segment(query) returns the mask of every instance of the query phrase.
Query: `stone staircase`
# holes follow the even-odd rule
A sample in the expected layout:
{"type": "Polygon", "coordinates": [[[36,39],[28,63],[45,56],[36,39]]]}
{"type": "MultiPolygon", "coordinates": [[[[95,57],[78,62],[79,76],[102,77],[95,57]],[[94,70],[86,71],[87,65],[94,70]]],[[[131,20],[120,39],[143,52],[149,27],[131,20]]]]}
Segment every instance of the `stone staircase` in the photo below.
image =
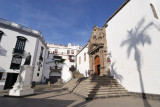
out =
{"type": "Polygon", "coordinates": [[[73,91],[77,86],[80,82],[80,78],[74,78],[68,82],[64,85],[63,84],[63,89],[70,91],[68,92],[73,92],[73,91]]]}
{"type": "Polygon", "coordinates": [[[74,79],[67,83],[69,84],[66,84],[66,90],[67,88],[70,92],[74,92],[73,93],[86,99],[86,100],[90,99],[103,98],[116,97],[127,96],[129,95],[127,90],[120,84],[114,79],[113,78],[112,76],[93,76],[95,77],[91,77],[85,78],[87,77],[74,79]]]}
{"type": "Polygon", "coordinates": [[[74,78],[77,78],[84,77],[84,75],[79,73],[78,71],[73,71],[75,72],[72,72],[74,78]]]}

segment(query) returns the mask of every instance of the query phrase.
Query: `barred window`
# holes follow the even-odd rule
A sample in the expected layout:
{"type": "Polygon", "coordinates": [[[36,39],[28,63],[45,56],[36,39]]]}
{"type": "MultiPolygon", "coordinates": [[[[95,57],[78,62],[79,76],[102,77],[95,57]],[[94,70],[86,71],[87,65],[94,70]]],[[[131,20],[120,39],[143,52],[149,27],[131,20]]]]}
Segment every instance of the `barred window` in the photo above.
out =
{"type": "Polygon", "coordinates": [[[26,41],[27,39],[25,37],[19,36],[18,35],[16,45],[14,51],[15,53],[19,53],[23,54],[25,46],[26,41]]]}

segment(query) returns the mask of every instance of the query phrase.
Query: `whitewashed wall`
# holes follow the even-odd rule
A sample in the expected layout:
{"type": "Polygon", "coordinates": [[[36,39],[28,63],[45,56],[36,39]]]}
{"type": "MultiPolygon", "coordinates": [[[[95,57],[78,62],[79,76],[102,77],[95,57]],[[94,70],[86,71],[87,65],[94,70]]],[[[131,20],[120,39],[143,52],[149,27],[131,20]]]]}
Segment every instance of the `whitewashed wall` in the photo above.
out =
{"type": "Polygon", "coordinates": [[[88,76],[89,65],[89,61],[88,48],[88,44],[85,48],[84,46],[84,49],[78,54],[76,60],[77,58],[77,69],[80,73],[84,75],[84,76],[88,76]],[[84,61],[84,53],[86,53],[86,61],[84,61]],[[81,57],[81,64],[79,64],[79,57],[81,57]],[[87,75],[86,74],[87,71],[87,75]]]}
{"type": "MultiPolygon", "coordinates": [[[[61,75],[60,75],[62,80],[63,83],[64,81],[64,83],[69,81],[72,77],[72,74],[70,70],[69,72],[69,68],[73,65],[76,66],[76,59],[75,62],[70,62],[69,60],[69,56],[67,55],[71,55],[75,56],[81,47],[80,46],[76,46],[74,45],[68,44],[68,46],[59,45],[51,44],[47,44],[49,48],[46,52],[45,61],[45,63],[43,71],[42,82],[45,83],[47,78],[48,79],[49,79],[50,71],[50,66],[53,67],[55,66],[55,64],[53,60],[52,61],[54,55],[55,56],[61,56],[63,60],[64,58],[65,60],[66,61],[62,64],[58,64],[58,67],[62,67],[61,75]],[[53,51],[55,51],[55,49],[58,49],[58,53],[57,54],[53,54],[53,51]],[[70,54],[67,54],[67,50],[70,50],[70,54]],[[49,54],[49,57],[47,57],[48,53],[49,50],[51,54],[49,54]],[[71,53],[71,50],[74,50],[74,54],[71,53]],[[63,51],[63,55],[62,53],[63,51]]],[[[53,75],[55,75],[56,76],[60,74],[52,73],[54,74],[50,74],[53,75]]],[[[75,59],[75,57],[72,58],[75,59]]]]}
{"type": "MultiPolygon", "coordinates": [[[[36,38],[22,34],[18,32],[8,29],[7,29],[0,27],[0,30],[4,32],[5,33],[2,37],[1,43],[1,47],[2,47],[7,51],[5,56],[1,55],[0,56],[0,66],[4,68],[2,69],[5,69],[5,71],[10,72],[19,73],[19,70],[14,70],[10,69],[10,64],[11,64],[13,48],[15,48],[15,47],[17,40],[17,36],[25,36],[23,37],[27,38],[26,44],[25,46],[25,50],[26,52],[30,52],[33,57],[34,53],[34,48],[36,47],[32,47],[35,45],[36,38]],[[31,45],[30,47],[28,46],[31,45]]],[[[24,64],[25,58],[24,59],[23,57],[21,65],[22,64],[24,64]]],[[[33,59],[33,58],[32,56],[31,63],[33,59]]]]}
{"type": "Polygon", "coordinates": [[[42,81],[42,75],[44,64],[44,59],[45,61],[44,57],[45,59],[45,54],[46,48],[45,47],[39,39],[37,39],[38,43],[38,49],[35,49],[35,52],[37,52],[37,55],[35,56],[36,58],[35,62],[33,63],[35,63],[33,76],[33,80],[31,81],[40,82],[42,81]],[[39,61],[39,58],[41,50],[41,45],[44,49],[43,51],[43,55],[42,58],[43,56],[43,61],[39,61]],[[36,63],[38,63],[41,62],[42,66],[41,68],[40,66],[40,71],[38,71],[38,64],[36,63]],[[37,76],[37,73],[39,73],[39,76],[37,76]]]}
{"type": "MultiPolygon", "coordinates": [[[[40,44],[37,45],[42,45],[41,41],[38,38],[26,33],[13,29],[9,27],[3,26],[5,25],[0,25],[0,30],[4,32],[4,36],[3,34],[0,45],[2,49],[6,51],[6,53],[2,55],[1,53],[0,56],[0,70],[4,70],[2,71],[6,73],[3,74],[3,77],[7,78],[7,73],[19,73],[20,70],[16,70],[10,69],[10,64],[11,64],[13,48],[15,48],[15,47],[17,40],[17,36],[22,36],[26,38],[27,40],[25,46],[25,53],[24,58],[22,58],[21,66],[22,65],[23,65],[27,54],[29,51],[32,57],[31,58],[31,64],[30,64],[33,68],[35,65],[38,66],[35,64],[34,64],[36,60],[34,59],[37,59],[33,57],[39,57],[40,51],[36,52],[36,55],[35,53],[37,46],[36,48],[37,42],[37,40],[40,41],[40,44]]],[[[5,84],[5,81],[0,81],[0,89],[4,89],[3,88],[5,84]]],[[[39,82],[40,82],[41,78],[40,76],[39,78],[34,81],[39,82]]],[[[43,46],[44,48],[45,50],[45,46],[43,46]]]]}
{"type": "Polygon", "coordinates": [[[72,74],[70,70],[69,72],[69,67],[68,63],[69,65],[69,60],[66,60],[63,65],[62,67],[61,76],[62,82],[65,83],[72,79],[72,74]]]}
{"type": "Polygon", "coordinates": [[[111,63],[110,67],[111,71],[111,75],[113,75],[115,79],[119,81],[126,89],[132,92],[142,92],[154,94],[160,94],[160,77],[159,79],[160,71],[160,57],[159,59],[160,51],[160,21],[154,17],[150,6],[150,2],[153,4],[156,9],[159,19],[160,17],[160,1],[158,0],[131,0],[125,7],[108,22],[108,25],[106,29],[108,52],[111,53],[111,63]]]}

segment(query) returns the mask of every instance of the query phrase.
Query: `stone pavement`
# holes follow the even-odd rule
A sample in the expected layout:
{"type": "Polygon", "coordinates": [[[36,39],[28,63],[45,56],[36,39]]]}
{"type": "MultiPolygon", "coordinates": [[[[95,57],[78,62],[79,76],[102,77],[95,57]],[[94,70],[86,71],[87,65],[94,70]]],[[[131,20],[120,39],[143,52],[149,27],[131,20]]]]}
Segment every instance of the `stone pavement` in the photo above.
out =
{"type": "Polygon", "coordinates": [[[160,101],[150,100],[144,100],[139,98],[131,97],[124,97],[112,98],[102,99],[98,99],[87,101],[79,97],[60,88],[44,88],[46,89],[42,89],[36,90],[36,94],[32,96],[22,97],[24,98],[18,98],[6,97],[0,96],[0,107],[14,107],[12,106],[19,107],[160,107],[160,101]]]}

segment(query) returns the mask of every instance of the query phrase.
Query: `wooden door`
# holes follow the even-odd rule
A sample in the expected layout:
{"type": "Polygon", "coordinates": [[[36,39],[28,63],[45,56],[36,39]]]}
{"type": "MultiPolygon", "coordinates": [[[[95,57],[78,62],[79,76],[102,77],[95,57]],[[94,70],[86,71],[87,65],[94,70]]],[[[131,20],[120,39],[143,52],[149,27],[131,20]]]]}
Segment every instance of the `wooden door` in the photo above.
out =
{"type": "Polygon", "coordinates": [[[99,75],[100,73],[100,58],[101,57],[97,56],[95,58],[95,69],[96,75],[99,75]]]}

